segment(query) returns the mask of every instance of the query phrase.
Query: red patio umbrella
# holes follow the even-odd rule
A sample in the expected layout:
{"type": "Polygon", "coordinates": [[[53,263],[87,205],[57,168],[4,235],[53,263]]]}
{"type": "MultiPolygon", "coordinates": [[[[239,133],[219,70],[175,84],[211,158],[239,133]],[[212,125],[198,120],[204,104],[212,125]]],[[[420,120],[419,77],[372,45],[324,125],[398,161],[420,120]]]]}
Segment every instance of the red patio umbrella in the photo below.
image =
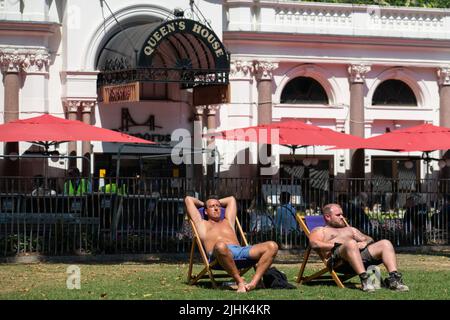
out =
{"type": "Polygon", "coordinates": [[[72,141],[97,141],[108,142],[131,143],[139,143],[154,144],[155,142],[142,139],[119,132],[86,124],[80,121],[74,120],[69,120],[46,114],[41,116],[20,120],[11,121],[5,124],[0,125],[0,141],[5,142],[10,142],[29,141],[44,146],[48,151],[48,147],[56,143],[72,141]]]}
{"type": "Polygon", "coordinates": [[[416,126],[397,130],[377,136],[365,139],[360,142],[341,142],[331,149],[347,148],[352,149],[373,149],[410,152],[416,151],[429,152],[436,150],[445,150],[450,149],[450,128],[436,126],[429,124],[423,124],[416,126]]]}
{"type": "Polygon", "coordinates": [[[338,144],[355,144],[362,143],[364,139],[351,135],[334,131],[330,129],[307,124],[299,120],[286,120],[279,122],[229,130],[208,134],[208,136],[213,136],[221,139],[245,141],[272,144],[280,144],[290,147],[294,149],[303,146],[334,146],[338,144]]]}

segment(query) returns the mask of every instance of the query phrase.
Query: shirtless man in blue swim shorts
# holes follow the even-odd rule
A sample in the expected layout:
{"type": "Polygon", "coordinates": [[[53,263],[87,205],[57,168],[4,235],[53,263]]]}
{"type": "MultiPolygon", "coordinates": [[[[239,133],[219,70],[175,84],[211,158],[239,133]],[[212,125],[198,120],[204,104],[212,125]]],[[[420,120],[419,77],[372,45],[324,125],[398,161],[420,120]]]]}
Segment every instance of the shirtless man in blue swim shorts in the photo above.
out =
{"type": "Polygon", "coordinates": [[[221,199],[210,198],[205,203],[194,197],[186,196],[185,201],[186,207],[189,215],[197,229],[201,240],[209,256],[217,258],[220,264],[235,280],[238,288],[236,292],[246,292],[255,288],[261,279],[263,275],[272,263],[278,251],[278,245],[272,241],[256,244],[251,246],[241,247],[235,232],[235,221],[237,210],[236,199],[232,196],[221,199]],[[239,271],[235,263],[235,260],[248,259],[257,261],[255,274],[250,282],[246,283],[239,273],[239,271]],[[203,219],[199,213],[198,207],[204,207],[208,220],[203,219]],[[225,217],[221,220],[221,207],[225,207],[225,217]]]}

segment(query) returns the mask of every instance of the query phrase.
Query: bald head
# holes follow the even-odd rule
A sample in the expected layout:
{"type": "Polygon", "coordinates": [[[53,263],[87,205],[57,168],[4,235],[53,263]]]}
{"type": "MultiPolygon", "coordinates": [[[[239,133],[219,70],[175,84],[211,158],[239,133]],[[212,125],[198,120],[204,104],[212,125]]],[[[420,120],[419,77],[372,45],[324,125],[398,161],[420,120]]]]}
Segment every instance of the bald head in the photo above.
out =
{"type": "Polygon", "coordinates": [[[330,203],[323,207],[322,211],[324,215],[327,214],[331,214],[333,210],[342,210],[340,205],[335,203],[330,203]]]}
{"type": "Polygon", "coordinates": [[[346,223],[345,223],[342,209],[340,205],[335,203],[331,203],[323,207],[323,212],[324,218],[327,224],[333,227],[338,228],[346,227],[346,223]]]}

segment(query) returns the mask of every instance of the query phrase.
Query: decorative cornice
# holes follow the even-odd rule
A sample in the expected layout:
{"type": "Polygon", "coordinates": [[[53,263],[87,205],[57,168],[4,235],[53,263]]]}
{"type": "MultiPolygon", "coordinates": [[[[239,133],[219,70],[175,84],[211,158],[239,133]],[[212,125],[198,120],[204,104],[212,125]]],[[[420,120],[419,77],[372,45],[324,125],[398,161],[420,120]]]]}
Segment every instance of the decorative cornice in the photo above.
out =
{"type": "Polygon", "coordinates": [[[207,111],[207,115],[215,115],[218,110],[219,110],[220,106],[219,104],[215,104],[213,105],[209,105],[206,107],[207,111]]]}
{"type": "Polygon", "coordinates": [[[353,64],[348,67],[348,71],[350,76],[350,82],[353,83],[364,83],[366,73],[368,73],[371,69],[372,68],[368,65],[364,64],[353,64]]]}
{"type": "Polygon", "coordinates": [[[254,61],[254,66],[256,73],[256,77],[258,81],[265,80],[272,80],[273,75],[273,71],[278,68],[278,63],[274,62],[266,61],[254,61]]]}
{"type": "Polygon", "coordinates": [[[25,57],[17,53],[9,52],[7,53],[1,50],[0,55],[0,67],[2,72],[19,72],[23,70],[24,69],[25,61],[25,57]]]}
{"type": "Polygon", "coordinates": [[[95,101],[82,101],[81,104],[81,112],[84,113],[90,113],[94,110],[96,103],[95,101]]]}
{"type": "Polygon", "coordinates": [[[50,55],[47,53],[35,53],[37,54],[30,53],[25,60],[25,70],[27,73],[36,72],[47,71],[49,63],[50,63],[50,55]]]}
{"type": "Polygon", "coordinates": [[[65,112],[70,113],[77,113],[79,108],[80,108],[82,100],[71,99],[67,99],[63,101],[63,105],[65,112]]]}
{"type": "Polygon", "coordinates": [[[251,79],[254,72],[254,67],[252,62],[250,61],[236,60],[232,60],[230,66],[230,78],[234,79],[238,78],[243,79],[251,79]]]}
{"type": "Polygon", "coordinates": [[[439,85],[446,86],[450,85],[450,66],[446,66],[448,67],[442,67],[437,70],[437,73],[439,85]]]}
{"type": "Polygon", "coordinates": [[[70,113],[78,113],[79,110],[83,113],[91,113],[95,107],[96,103],[97,102],[91,99],[86,99],[66,98],[63,100],[63,104],[65,112],[70,113]]]}
{"type": "Polygon", "coordinates": [[[16,48],[6,47],[4,48],[0,47],[0,67],[2,72],[21,72],[23,71],[28,73],[35,72],[46,72],[50,61],[50,56],[47,49],[41,48],[16,48]]]}
{"type": "Polygon", "coordinates": [[[204,112],[207,106],[205,105],[199,105],[194,107],[195,109],[195,114],[198,115],[203,115],[204,112]]]}

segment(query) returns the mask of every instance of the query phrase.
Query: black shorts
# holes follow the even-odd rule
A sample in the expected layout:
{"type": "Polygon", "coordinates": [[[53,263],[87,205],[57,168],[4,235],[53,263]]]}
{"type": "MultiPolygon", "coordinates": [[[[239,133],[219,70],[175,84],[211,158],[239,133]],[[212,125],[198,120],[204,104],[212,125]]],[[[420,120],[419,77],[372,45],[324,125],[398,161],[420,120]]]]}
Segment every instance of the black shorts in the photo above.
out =
{"type": "MultiPolygon", "coordinates": [[[[349,263],[342,258],[339,253],[339,249],[338,251],[337,249],[332,251],[332,256],[329,260],[329,267],[332,267],[336,272],[343,273],[353,273],[355,272],[349,263]]],[[[370,253],[368,249],[369,246],[364,247],[366,248],[360,250],[361,257],[366,270],[370,265],[378,265],[382,263],[382,260],[373,258],[370,253]]]]}

